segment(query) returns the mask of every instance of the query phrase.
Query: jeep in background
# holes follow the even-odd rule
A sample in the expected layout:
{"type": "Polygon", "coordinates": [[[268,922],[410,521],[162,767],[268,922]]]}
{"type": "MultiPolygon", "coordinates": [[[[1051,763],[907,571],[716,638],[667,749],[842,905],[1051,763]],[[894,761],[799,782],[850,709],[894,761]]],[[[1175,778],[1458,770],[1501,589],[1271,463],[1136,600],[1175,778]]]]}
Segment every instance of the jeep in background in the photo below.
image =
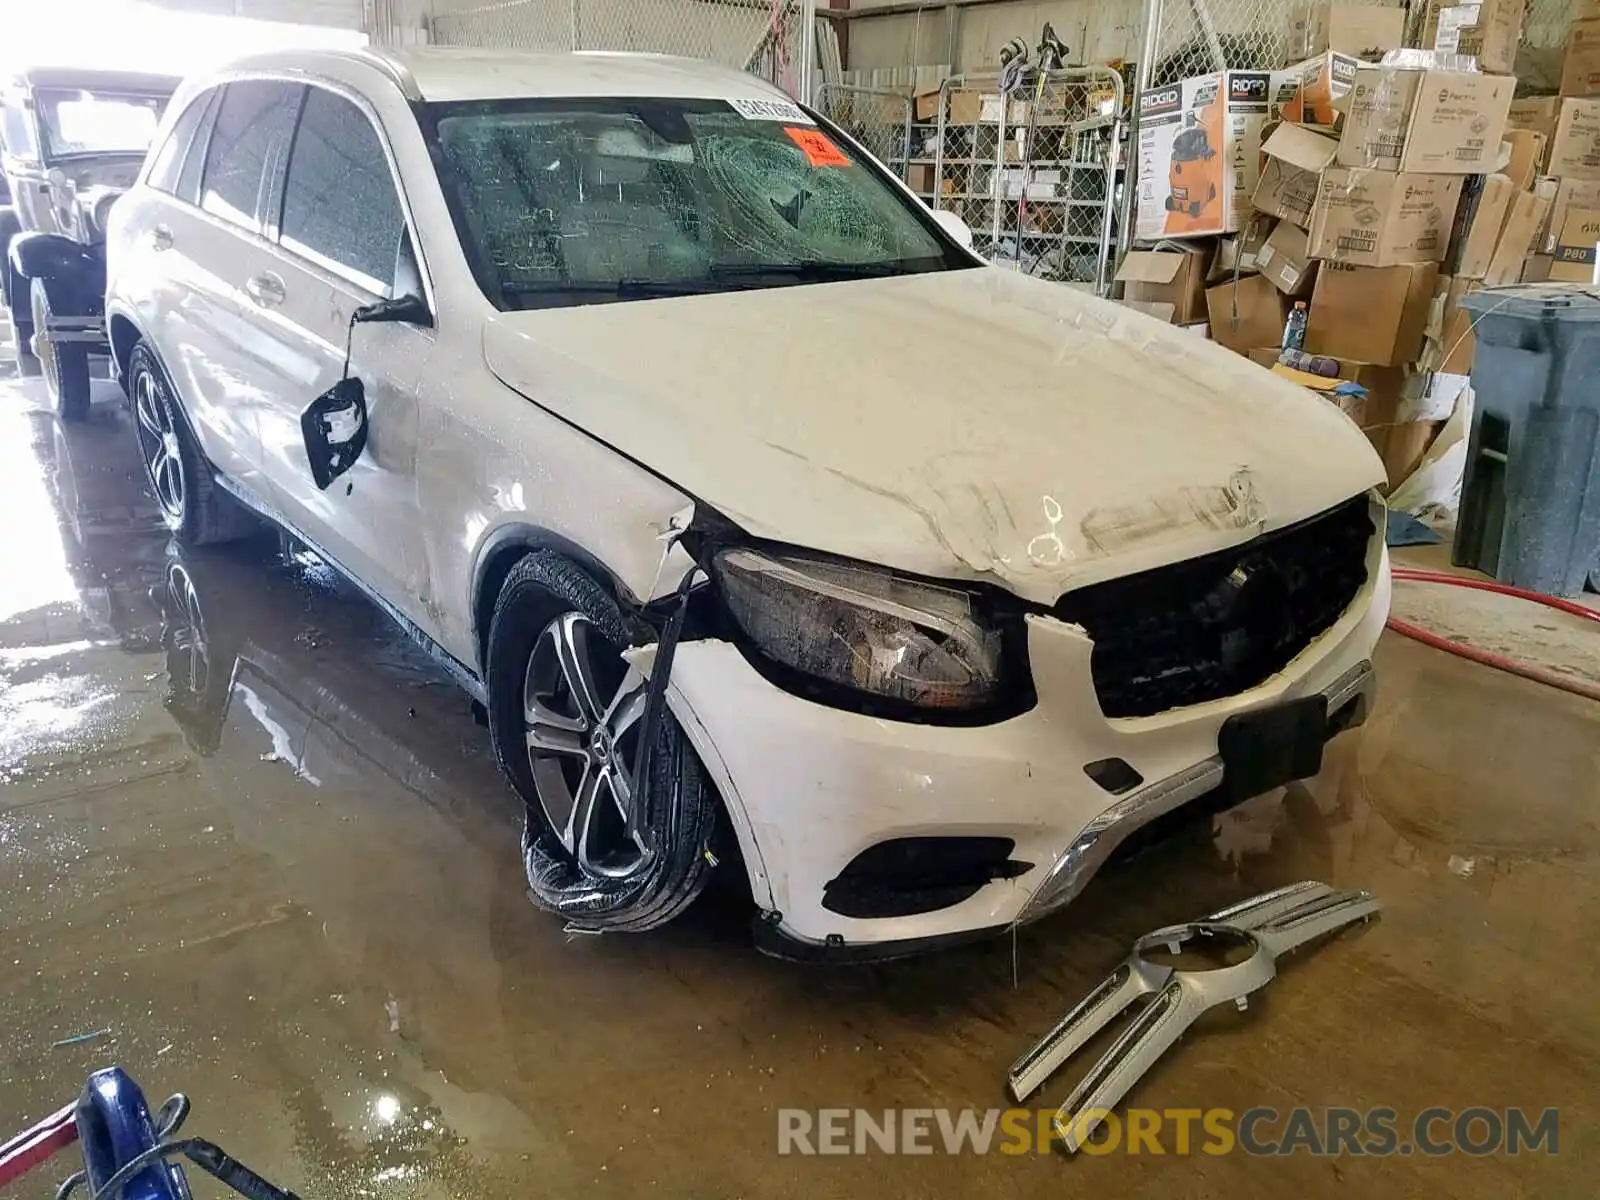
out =
{"type": "Polygon", "coordinates": [[[56,410],[65,419],[82,419],[89,407],[89,355],[109,353],[104,326],[105,267],[103,253],[105,219],[111,205],[133,182],[178,79],[128,72],[64,69],[30,69],[0,81],[0,165],[11,201],[0,213],[0,299],[11,312],[17,368],[22,375],[44,375],[56,410]]]}

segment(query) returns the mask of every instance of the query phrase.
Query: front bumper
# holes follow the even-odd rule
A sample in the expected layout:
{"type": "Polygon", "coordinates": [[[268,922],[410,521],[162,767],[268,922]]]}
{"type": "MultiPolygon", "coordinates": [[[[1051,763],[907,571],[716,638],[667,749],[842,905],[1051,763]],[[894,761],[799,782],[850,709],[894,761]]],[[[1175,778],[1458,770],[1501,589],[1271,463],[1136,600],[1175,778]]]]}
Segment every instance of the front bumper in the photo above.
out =
{"type": "Polygon", "coordinates": [[[1245,693],[1148,717],[1108,719],[1100,711],[1090,673],[1091,643],[1082,629],[1047,616],[1029,616],[1029,652],[1039,703],[1027,713],[992,726],[957,728],[908,724],[825,707],[778,690],[757,674],[733,645],[714,640],[683,643],[678,649],[668,699],[723,795],[741,844],[757,903],[766,915],[758,937],[764,949],[805,959],[888,958],[979,936],[1041,916],[1070,902],[1127,835],[1214,789],[1223,779],[1217,735],[1229,716],[1321,693],[1347,726],[1364,720],[1374,685],[1369,660],[1387,615],[1390,597],[1386,550],[1375,537],[1366,584],[1343,617],[1277,674],[1245,693]],[[1012,858],[1032,865],[1014,878],[993,880],[959,903],[911,916],[847,918],[823,906],[824,889],[861,851],[891,838],[1004,836],[1015,843],[1012,858]],[[1084,774],[1086,763],[1121,757],[1146,781],[1130,794],[1112,795],[1084,774]]]}

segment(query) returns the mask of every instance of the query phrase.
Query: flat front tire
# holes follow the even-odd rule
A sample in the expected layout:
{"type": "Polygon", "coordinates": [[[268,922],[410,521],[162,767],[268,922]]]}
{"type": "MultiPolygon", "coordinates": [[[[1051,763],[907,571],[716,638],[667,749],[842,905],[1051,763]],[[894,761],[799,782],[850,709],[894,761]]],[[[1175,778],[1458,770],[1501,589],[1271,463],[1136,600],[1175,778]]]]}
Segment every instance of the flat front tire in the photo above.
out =
{"type": "Polygon", "coordinates": [[[511,570],[497,598],[488,639],[486,676],[490,730],[497,758],[527,806],[522,851],[531,894],[539,906],[563,916],[579,928],[638,932],[664,924],[685,909],[706,885],[715,862],[711,849],[720,816],[715,792],[687,739],[669,712],[661,713],[646,779],[634,778],[642,742],[646,680],[620,656],[631,641],[632,624],[614,598],[577,565],[553,552],[535,549],[511,570]]]}

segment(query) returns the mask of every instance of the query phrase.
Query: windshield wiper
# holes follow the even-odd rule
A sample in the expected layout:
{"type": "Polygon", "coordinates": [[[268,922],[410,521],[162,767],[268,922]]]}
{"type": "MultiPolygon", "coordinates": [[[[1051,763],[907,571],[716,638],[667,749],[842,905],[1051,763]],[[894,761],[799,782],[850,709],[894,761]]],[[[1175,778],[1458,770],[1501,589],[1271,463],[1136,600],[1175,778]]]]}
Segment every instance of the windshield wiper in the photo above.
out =
{"type": "Polygon", "coordinates": [[[625,279],[613,282],[578,281],[543,283],[527,283],[507,282],[500,285],[501,295],[511,301],[524,303],[531,299],[546,298],[555,303],[571,298],[595,297],[622,300],[658,298],[716,293],[734,290],[719,280],[702,278],[682,280],[625,279]]]}
{"type": "Polygon", "coordinates": [[[772,263],[713,265],[709,272],[714,279],[742,280],[768,277],[791,279],[800,282],[828,282],[872,278],[880,278],[921,273],[930,270],[938,270],[939,266],[924,265],[924,260],[915,260],[869,263],[843,263],[820,260],[804,260],[790,263],[772,263]]]}

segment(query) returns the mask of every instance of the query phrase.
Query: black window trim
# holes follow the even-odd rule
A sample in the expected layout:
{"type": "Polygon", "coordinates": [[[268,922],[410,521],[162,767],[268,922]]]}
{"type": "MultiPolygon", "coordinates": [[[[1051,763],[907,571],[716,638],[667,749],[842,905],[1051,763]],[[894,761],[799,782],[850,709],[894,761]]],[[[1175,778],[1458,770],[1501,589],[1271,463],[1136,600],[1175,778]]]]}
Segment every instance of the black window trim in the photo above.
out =
{"type": "Polygon", "coordinates": [[[210,119],[219,102],[222,87],[214,86],[200,91],[177,113],[167,137],[155,152],[148,155],[141,179],[142,183],[172,199],[184,201],[178,191],[189,156],[195,152],[197,144],[204,142],[205,146],[202,155],[208,150],[211,127],[210,119]],[[178,136],[178,127],[196,106],[200,109],[199,119],[185,144],[178,153],[174,178],[174,188],[170,190],[158,186],[151,181],[157,160],[170,142],[178,136]]]}
{"type": "Polygon", "coordinates": [[[270,155],[263,165],[263,174],[258,183],[252,225],[246,225],[204,207],[206,180],[209,173],[209,150],[216,122],[227,97],[227,92],[233,84],[257,82],[279,84],[299,89],[292,129],[297,126],[306,96],[306,82],[302,79],[286,76],[260,75],[248,75],[228,79],[219,83],[215,89],[221,97],[216,106],[216,115],[212,116],[206,138],[206,156],[203,160],[196,202],[196,207],[205,215],[230,229],[246,232],[262,238],[270,244],[275,244],[275,240],[268,237],[264,223],[265,185],[275,161],[270,155]]]}
{"type": "Polygon", "coordinates": [[[224,85],[217,85],[208,89],[209,97],[207,110],[204,114],[187,151],[179,175],[179,183],[181,187],[190,155],[199,154],[198,165],[196,170],[194,196],[192,200],[175,192],[171,194],[171,198],[186,204],[201,212],[199,201],[203,190],[205,165],[208,157],[211,139],[224,92],[224,85]]]}

